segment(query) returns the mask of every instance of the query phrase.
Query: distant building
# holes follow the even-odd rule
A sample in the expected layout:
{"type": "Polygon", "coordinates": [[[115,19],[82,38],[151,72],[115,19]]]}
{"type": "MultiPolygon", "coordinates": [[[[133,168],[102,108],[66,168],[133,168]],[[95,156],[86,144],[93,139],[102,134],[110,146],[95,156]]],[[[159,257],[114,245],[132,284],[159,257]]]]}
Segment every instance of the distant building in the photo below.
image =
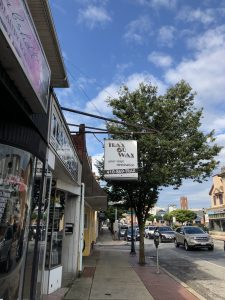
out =
{"type": "Polygon", "coordinates": [[[221,173],[214,176],[213,179],[213,184],[210,190],[209,194],[211,198],[211,208],[210,208],[206,210],[207,214],[204,216],[208,219],[209,225],[209,230],[214,232],[217,231],[217,232],[225,234],[225,193],[224,195],[225,187],[225,168],[221,168],[221,173]]]}
{"type": "Polygon", "coordinates": [[[154,215],[154,216],[158,214],[158,212],[162,210],[163,212],[164,210],[164,208],[159,207],[155,206],[153,207],[149,210],[149,214],[154,215]]]}
{"type": "Polygon", "coordinates": [[[188,209],[188,201],[187,197],[182,196],[181,198],[180,196],[180,205],[181,209],[186,210],[188,209]]]}
{"type": "Polygon", "coordinates": [[[175,210],[177,210],[177,205],[173,204],[169,204],[171,205],[168,205],[168,211],[169,213],[175,210]]]}

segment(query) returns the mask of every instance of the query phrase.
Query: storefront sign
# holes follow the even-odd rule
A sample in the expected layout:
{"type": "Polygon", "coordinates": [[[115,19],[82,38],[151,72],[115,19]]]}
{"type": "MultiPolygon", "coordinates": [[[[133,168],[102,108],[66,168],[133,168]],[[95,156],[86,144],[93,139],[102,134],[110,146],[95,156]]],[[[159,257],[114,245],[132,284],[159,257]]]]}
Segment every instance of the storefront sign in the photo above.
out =
{"type": "Polygon", "coordinates": [[[16,58],[24,72],[36,94],[36,95],[45,111],[47,111],[50,76],[50,70],[45,56],[40,43],[33,24],[24,1],[20,0],[0,0],[0,29],[4,35],[10,48],[11,48],[16,58]]]}
{"type": "Polygon", "coordinates": [[[59,116],[56,110],[53,110],[51,121],[51,128],[50,143],[53,148],[71,175],[76,181],[78,181],[79,169],[79,162],[78,157],[73,147],[66,129],[64,123],[59,116]]]}
{"type": "Polygon", "coordinates": [[[137,141],[133,140],[105,140],[105,144],[104,167],[104,176],[106,180],[137,180],[138,178],[137,150],[137,141]]]}

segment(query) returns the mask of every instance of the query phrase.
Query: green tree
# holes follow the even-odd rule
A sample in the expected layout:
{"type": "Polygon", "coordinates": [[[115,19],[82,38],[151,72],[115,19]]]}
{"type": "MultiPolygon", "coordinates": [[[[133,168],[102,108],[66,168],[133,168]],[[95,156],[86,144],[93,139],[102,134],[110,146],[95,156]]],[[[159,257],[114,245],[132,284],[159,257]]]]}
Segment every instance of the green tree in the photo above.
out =
{"type": "Polygon", "coordinates": [[[119,205],[109,205],[106,211],[105,210],[105,215],[106,219],[109,219],[110,225],[110,229],[112,232],[113,224],[115,221],[115,211],[117,208],[117,219],[120,219],[122,216],[126,211],[124,208],[119,205]]]}
{"type": "Polygon", "coordinates": [[[190,210],[186,210],[178,209],[179,210],[175,210],[170,213],[171,217],[175,217],[177,222],[183,223],[186,222],[192,223],[195,218],[196,220],[197,215],[196,213],[190,210]]]}
{"type": "MultiPolygon", "coordinates": [[[[120,90],[117,98],[109,98],[107,103],[111,106],[114,116],[126,123],[126,124],[107,123],[107,127],[112,139],[135,139],[138,143],[138,157],[139,177],[137,182],[107,182],[111,190],[119,190],[127,204],[134,208],[138,221],[141,234],[139,257],[139,264],[145,264],[144,241],[144,227],[148,214],[149,210],[157,201],[160,189],[164,186],[174,186],[175,189],[181,186],[183,179],[191,179],[195,181],[201,182],[210,176],[218,163],[214,158],[222,148],[215,144],[214,131],[204,134],[200,129],[201,121],[203,110],[195,108],[194,103],[195,94],[186,82],[182,81],[168,89],[164,95],[157,95],[157,87],[147,84],[142,83],[136,90],[131,91],[124,85],[120,90]],[[133,132],[132,136],[126,132],[133,132]]],[[[100,172],[104,179],[104,173],[101,167],[100,172]]]]}
{"type": "Polygon", "coordinates": [[[171,213],[166,213],[163,218],[163,219],[169,223],[170,225],[172,221],[172,217],[171,213]]]}

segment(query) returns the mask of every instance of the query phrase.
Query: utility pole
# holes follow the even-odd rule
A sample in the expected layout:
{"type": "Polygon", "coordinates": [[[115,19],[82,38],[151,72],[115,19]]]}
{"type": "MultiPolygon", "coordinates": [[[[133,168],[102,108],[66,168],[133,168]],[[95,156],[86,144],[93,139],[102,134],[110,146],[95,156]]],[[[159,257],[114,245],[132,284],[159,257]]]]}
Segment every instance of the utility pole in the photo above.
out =
{"type": "Polygon", "coordinates": [[[136,254],[134,242],[134,234],[133,219],[133,208],[131,205],[131,249],[130,254],[134,255],[136,254]]]}

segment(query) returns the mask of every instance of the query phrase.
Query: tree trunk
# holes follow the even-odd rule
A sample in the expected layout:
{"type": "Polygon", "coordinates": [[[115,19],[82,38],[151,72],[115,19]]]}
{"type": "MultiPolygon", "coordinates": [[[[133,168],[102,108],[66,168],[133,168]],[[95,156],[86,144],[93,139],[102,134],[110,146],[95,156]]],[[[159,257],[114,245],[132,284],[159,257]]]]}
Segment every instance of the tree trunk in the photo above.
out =
{"type": "Polygon", "coordinates": [[[138,220],[140,233],[140,237],[139,252],[139,263],[140,265],[144,265],[145,263],[145,257],[144,240],[144,230],[145,226],[143,225],[145,225],[141,217],[141,220],[138,220]]]}

